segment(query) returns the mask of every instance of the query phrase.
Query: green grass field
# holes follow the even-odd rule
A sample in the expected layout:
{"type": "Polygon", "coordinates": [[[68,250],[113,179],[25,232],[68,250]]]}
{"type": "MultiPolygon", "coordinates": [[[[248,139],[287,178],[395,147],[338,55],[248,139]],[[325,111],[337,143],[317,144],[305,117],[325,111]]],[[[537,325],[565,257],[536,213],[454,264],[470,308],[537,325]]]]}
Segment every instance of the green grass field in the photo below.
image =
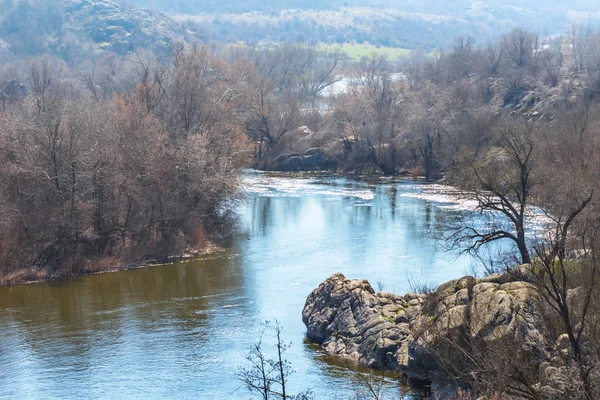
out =
{"type": "Polygon", "coordinates": [[[358,60],[363,57],[370,57],[373,53],[386,55],[391,59],[395,59],[399,57],[409,55],[410,49],[385,47],[379,47],[369,44],[352,44],[346,43],[341,45],[323,45],[320,47],[326,50],[341,49],[342,52],[347,54],[352,59],[358,60]]]}
{"type": "MultiPolygon", "coordinates": [[[[364,57],[369,57],[374,53],[378,55],[382,54],[387,55],[390,60],[393,60],[399,57],[408,55],[411,51],[410,49],[387,47],[376,47],[375,45],[367,44],[357,44],[345,43],[341,45],[337,44],[321,44],[318,48],[324,51],[331,51],[339,48],[344,53],[353,61],[357,61],[364,57]]],[[[232,47],[245,47],[247,44],[240,43],[228,44],[232,47]]],[[[259,48],[263,48],[267,49],[271,46],[264,46],[260,45],[259,48]]]]}

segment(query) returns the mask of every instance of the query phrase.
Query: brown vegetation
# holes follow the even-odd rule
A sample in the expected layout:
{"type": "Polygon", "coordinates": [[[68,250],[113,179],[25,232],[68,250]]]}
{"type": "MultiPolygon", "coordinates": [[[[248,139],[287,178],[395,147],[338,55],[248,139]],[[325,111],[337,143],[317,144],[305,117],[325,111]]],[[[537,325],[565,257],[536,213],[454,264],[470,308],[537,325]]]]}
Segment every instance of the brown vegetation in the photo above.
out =
{"type": "Polygon", "coordinates": [[[76,73],[61,62],[46,56],[27,61],[25,73],[28,96],[8,102],[0,118],[4,121],[0,130],[0,225],[0,275],[6,284],[22,280],[68,276],[95,271],[110,258],[112,266],[127,265],[149,259],[161,259],[181,253],[183,249],[203,246],[205,231],[215,232],[216,223],[227,217],[238,196],[239,171],[248,154],[241,113],[247,107],[243,79],[252,70],[242,62],[230,66],[210,54],[205,47],[174,47],[171,62],[160,62],[136,53],[125,62],[135,79],[131,90],[115,93],[111,83],[103,77],[110,77],[110,70],[76,73]]]}

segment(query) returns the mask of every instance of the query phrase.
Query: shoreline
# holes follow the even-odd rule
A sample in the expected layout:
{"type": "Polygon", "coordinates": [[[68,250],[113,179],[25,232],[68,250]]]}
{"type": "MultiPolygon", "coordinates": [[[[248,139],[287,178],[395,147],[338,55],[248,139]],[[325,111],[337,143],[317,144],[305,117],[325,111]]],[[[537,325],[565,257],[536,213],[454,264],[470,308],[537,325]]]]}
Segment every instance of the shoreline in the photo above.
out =
{"type": "Polygon", "coordinates": [[[48,270],[31,267],[19,270],[0,277],[0,288],[5,287],[17,286],[49,282],[73,279],[79,277],[97,275],[151,267],[172,265],[179,262],[188,262],[196,260],[209,255],[218,254],[225,252],[226,248],[220,246],[213,242],[209,242],[200,250],[195,250],[187,251],[178,256],[168,256],[166,262],[158,262],[155,260],[149,260],[138,263],[121,264],[117,259],[111,258],[107,258],[99,259],[94,262],[86,261],[87,265],[77,272],[70,272],[60,273],[52,275],[48,270]]]}
{"type": "Polygon", "coordinates": [[[277,169],[270,169],[248,168],[245,170],[251,173],[269,174],[270,175],[281,176],[333,176],[349,178],[370,179],[376,178],[397,179],[411,180],[417,182],[430,183],[437,183],[439,184],[445,182],[444,178],[434,180],[427,182],[424,175],[414,175],[406,171],[399,171],[395,174],[371,173],[366,172],[362,173],[358,173],[349,171],[320,169],[289,171],[277,169]]]}

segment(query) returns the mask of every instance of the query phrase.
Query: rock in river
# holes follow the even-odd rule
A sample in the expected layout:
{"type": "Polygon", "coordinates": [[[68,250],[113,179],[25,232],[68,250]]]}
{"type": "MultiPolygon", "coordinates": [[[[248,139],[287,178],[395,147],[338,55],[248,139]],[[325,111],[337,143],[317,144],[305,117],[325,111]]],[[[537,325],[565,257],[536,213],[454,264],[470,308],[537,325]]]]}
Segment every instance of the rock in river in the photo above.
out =
{"type": "MultiPolygon", "coordinates": [[[[453,349],[460,355],[465,339],[471,343],[490,343],[501,341],[518,350],[524,362],[536,367],[549,357],[545,333],[547,329],[536,302],[532,286],[528,282],[515,280],[514,275],[499,275],[481,280],[469,277],[451,281],[442,285],[434,292],[427,294],[408,294],[401,296],[384,292],[376,293],[367,281],[348,279],[338,272],[326,280],[308,296],[303,311],[303,321],[307,327],[307,336],[312,340],[323,345],[330,354],[354,361],[373,368],[397,371],[409,377],[432,382],[432,387],[441,387],[448,382],[447,368],[440,364],[439,344],[443,343],[444,349],[453,349]]],[[[455,367],[469,369],[470,365],[466,363],[455,367]]],[[[461,357],[455,357],[456,362],[461,364],[461,357]]],[[[450,350],[446,355],[452,357],[454,353],[450,350]]]]}

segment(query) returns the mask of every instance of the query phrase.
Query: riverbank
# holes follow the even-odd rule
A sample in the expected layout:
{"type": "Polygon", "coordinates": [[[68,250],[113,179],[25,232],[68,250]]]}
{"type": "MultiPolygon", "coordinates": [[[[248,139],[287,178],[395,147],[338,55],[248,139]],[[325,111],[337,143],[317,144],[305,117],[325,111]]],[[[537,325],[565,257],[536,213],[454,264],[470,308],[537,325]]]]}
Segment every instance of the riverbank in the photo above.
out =
{"type": "Polygon", "coordinates": [[[423,175],[413,174],[409,171],[405,170],[400,171],[392,175],[386,175],[382,173],[361,172],[337,170],[333,171],[327,170],[304,170],[290,171],[267,169],[249,169],[245,171],[249,174],[259,174],[267,177],[280,178],[300,178],[304,179],[317,178],[334,178],[345,179],[370,183],[376,182],[381,183],[392,181],[407,181],[411,182],[435,185],[442,185],[448,187],[449,191],[455,193],[459,190],[456,187],[449,185],[445,179],[441,179],[434,181],[427,182],[423,175]]]}
{"type": "Polygon", "coordinates": [[[18,270],[4,275],[0,275],[0,287],[30,284],[51,281],[55,281],[69,279],[81,276],[111,273],[120,271],[144,268],[159,265],[167,265],[188,260],[193,260],[203,256],[217,253],[221,253],[226,250],[214,242],[209,241],[200,249],[192,249],[184,251],[181,255],[173,256],[169,256],[165,262],[160,262],[157,260],[147,260],[143,262],[133,263],[127,263],[117,258],[108,257],[92,260],[87,260],[75,270],[62,270],[54,272],[47,268],[41,268],[31,267],[18,270]]]}

